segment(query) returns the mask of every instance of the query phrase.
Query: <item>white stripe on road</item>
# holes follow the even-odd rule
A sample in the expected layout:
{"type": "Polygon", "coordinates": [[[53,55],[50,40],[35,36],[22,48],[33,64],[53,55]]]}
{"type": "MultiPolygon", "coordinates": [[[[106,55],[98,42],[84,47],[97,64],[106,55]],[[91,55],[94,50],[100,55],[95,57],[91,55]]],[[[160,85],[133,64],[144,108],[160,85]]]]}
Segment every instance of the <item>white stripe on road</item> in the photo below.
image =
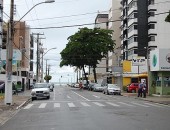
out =
{"type": "Polygon", "coordinates": [[[133,105],[122,102],[118,102],[118,103],[129,106],[135,106],[133,105]]]}
{"type": "Polygon", "coordinates": [[[60,107],[60,103],[54,103],[54,108],[59,108],[60,107]]]}
{"type": "Polygon", "coordinates": [[[114,104],[116,103],[106,102],[107,104],[118,107],[119,106],[121,105],[114,104]]]}
{"type": "Polygon", "coordinates": [[[87,107],[91,106],[90,105],[84,102],[80,102],[83,106],[87,107]]]}
{"type": "Polygon", "coordinates": [[[34,104],[29,104],[23,109],[28,109],[32,107],[34,104]]]}
{"type": "Polygon", "coordinates": [[[55,101],[56,96],[55,93],[55,89],[53,87],[53,100],[55,101]]]}
{"type": "Polygon", "coordinates": [[[93,94],[94,97],[99,98],[101,97],[94,95],[93,94]]]}
{"type": "Polygon", "coordinates": [[[87,101],[91,101],[90,100],[77,93],[73,91],[72,92],[74,93],[87,101]]]}
{"type": "Polygon", "coordinates": [[[148,107],[149,107],[149,106],[137,103],[133,102],[131,103],[139,106],[148,107]]]}
{"type": "Polygon", "coordinates": [[[68,106],[71,107],[77,107],[72,103],[68,103],[68,106]]]}
{"type": "Polygon", "coordinates": [[[97,102],[93,102],[94,104],[102,107],[102,106],[106,106],[102,104],[97,102]]]}
{"type": "Polygon", "coordinates": [[[154,104],[148,103],[143,103],[145,104],[156,107],[162,107],[162,106],[154,104]]]}
{"type": "Polygon", "coordinates": [[[68,97],[70,100],[71,97],[67,95],[67,99],[68,97]]]}
{"type": "Polygon", "coordinates": [[[41,103],[39,107],[40,108],[45,108],[47,104],[48,103],[41,103]]]}

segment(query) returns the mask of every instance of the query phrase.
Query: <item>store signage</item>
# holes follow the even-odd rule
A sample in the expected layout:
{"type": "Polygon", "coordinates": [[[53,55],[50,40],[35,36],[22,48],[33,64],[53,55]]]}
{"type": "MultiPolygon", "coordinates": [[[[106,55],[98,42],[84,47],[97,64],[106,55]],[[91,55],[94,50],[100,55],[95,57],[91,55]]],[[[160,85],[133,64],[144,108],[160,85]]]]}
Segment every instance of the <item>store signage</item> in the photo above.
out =
{"type": "Polygon", "coordinates": [[[135,66],[142,66],[146,65],[146,61],[145,57],[136,57],[138,56],[132,58],[132,65],[135,66]]]}
{"type": "Polygon", "coordinates": [[[170,71],[170,49],[156,49],[152,51],[151,50],[150,54],[151,60],[150,58],[151,71],[170,71]]]}

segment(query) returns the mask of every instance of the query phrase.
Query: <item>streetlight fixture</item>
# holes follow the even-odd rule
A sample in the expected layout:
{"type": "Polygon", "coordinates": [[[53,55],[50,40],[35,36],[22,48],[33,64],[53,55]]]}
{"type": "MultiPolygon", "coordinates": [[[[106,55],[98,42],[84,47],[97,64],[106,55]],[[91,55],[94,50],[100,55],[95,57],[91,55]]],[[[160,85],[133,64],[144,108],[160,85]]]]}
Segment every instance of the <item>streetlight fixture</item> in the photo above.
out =
{"type": "Polygon", "coordinates": [[[54,0],[46,0],[45,2],[41,2],[35,5],[22,17],[14,24],[14,19],[13,21],[14,13],[14,0],[11,0],[10,9],[10,19],[8,25],[8,33],[7,42],[6,46],[7,50],[6,67],[6,76],[5,95],[5,99],[4,101],[6,105],[11,105],[12,103],[12,66],[13,50],[13,43],[12,45],[14,38],[14,26],[24,18],[33,8],[41,4],[46,3],[51,3],[56,1],[54,0]]]}
{"type": "MultiPolygon", "coordinates": [[[[41,81],[43,81],[43,63],[44,57],[50,50],[57,49],[56,47],[52,48],[51,48],[44,53],[44,55],[42,52],[42,56],[41,59],[42,57],[42,61],[41,74],[41,81]]],[[[46,61],[46,76],[47,74],[47,59],[46,61]]],[[[38,69],[38,68],[37,67],[37,69],[38,69]]]]}

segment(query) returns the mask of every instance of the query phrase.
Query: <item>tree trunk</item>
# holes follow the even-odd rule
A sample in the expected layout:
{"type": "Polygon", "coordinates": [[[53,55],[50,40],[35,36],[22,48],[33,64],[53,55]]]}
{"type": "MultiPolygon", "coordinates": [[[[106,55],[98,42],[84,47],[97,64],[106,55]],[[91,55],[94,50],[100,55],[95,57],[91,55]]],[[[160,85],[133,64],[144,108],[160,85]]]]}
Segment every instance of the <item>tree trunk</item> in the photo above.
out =
{"type": "Polygon", "coordinates": [[[83,70],[85,77],[86,83],[89,84],[87,76],[85,70],[84,66],[83,65],[83,70]]]}
{"type": "Polygon", "coordinates": [[[97,67],[93,67],[93,71],[95,83],[97,83],[96,70],[95,68],[97,67]]]}

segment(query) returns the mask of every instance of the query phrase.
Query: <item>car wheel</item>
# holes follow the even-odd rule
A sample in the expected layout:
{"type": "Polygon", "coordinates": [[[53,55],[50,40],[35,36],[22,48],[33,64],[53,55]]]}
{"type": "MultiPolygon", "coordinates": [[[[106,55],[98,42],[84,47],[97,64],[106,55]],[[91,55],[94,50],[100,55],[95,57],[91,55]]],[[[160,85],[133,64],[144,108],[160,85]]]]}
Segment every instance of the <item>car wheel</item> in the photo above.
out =
{"type": "Polygon", "coordinates": [[[103,91],[103,94],[105,94],[105,91],[103,91]]]}
{"type": "Polygon", "coordinates": [[[133,90],[132,89],[132,93],[135,93],[137,91],[133,90]]]}
{"type": "Polygon", "coordinates": [[[109,95],[109,92],[107,90],[107,95],[109,95]]]}
{"type": "Polygon", "coordinates": [[[36,97],[32,97],[32,101],[36,100],[36,97]]]}
{"type": "Polygon", "coordinates": [[[50,99],[50,96],[47,96],[47,99],[50,99]]]}

